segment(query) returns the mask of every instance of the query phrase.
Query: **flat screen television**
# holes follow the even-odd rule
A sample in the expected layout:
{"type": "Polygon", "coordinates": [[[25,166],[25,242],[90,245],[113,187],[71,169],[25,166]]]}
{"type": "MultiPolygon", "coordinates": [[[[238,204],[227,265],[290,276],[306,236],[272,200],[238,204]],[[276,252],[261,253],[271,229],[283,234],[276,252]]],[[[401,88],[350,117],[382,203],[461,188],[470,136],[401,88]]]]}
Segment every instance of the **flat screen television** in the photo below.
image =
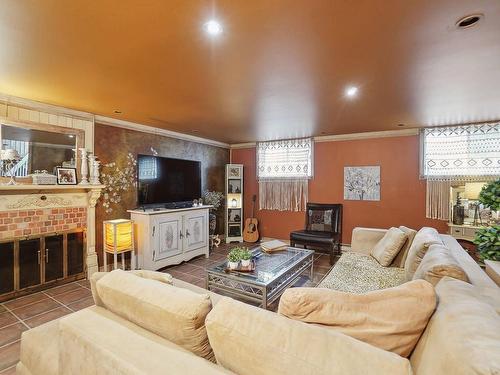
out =
{"type": "Polygon", "coordinates": [[[186,160],[146,155],[138,155],[137,160],[138,169],[137,173],[138,181],[138,203],[140,207],[155,206],[173,207],[172,208],[185,206],[185,202],[190,202],[201,197],[201,163],[197,161],[186,160]]]}

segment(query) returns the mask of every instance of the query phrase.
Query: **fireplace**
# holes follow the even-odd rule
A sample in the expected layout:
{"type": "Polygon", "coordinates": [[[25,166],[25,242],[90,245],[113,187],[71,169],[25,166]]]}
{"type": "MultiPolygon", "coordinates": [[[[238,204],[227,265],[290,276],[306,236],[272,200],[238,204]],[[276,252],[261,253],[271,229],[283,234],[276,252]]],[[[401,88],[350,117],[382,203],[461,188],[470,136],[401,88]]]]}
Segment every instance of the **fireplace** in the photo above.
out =
{"type": "Polygon", "coordinates": [[[5,300],[76,280],[89,276],[98,270],[97,259],[95,251],[95,206],[103,185],[72,186],[46,185],[15,185],[13,186],[0,186],[0,302],[5,300]]]}

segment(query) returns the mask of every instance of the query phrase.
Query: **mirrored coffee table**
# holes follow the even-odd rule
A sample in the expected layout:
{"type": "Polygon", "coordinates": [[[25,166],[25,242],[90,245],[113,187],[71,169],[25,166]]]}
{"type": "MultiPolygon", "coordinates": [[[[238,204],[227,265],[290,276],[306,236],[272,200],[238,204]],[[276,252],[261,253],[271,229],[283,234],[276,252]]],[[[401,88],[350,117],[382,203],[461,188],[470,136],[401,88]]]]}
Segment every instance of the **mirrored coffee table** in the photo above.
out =
{"type": "Polygon", "coordinates": [[[226,261],[219,264],[211,268],[207,269],[207,289],[223,295],[225,295],[257,304],[261,307],[267,309],[270,304],[280,297],[284,290],[294,284],[302,274],[307,272],[310,279],[312,280],[313,272],[313,261],[314,251],[289,247],[285,250],[270,254],[262,252],[260,247],[252,249],[255,262],[255,271],[248,273],[249,272],[228,271],[226,261]]]}

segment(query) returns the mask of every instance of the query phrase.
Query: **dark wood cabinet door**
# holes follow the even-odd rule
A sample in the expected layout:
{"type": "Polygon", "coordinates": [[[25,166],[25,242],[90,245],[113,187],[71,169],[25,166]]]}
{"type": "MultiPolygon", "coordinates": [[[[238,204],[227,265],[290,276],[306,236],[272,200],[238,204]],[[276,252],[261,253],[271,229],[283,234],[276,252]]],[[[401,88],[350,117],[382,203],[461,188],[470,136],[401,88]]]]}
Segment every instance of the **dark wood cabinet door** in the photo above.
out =
{"type": "Polygon", "coordinates": [[[19,242],[19,280],[21,289],[31,286],[37,285],[41,283],[41,273],[40,268],[41,256],[40,239],[32,239],[28,240],[23,240],[19,242]]]}
{"type": "Polygon", "coordinates": [[[45,282],[51,281],[59,279],[63,277],[63,235],[46,236],[45,239],[44,257],[45,265],[45,282]]]}
{"type": "Polygon", "coordinates": [[[0,243],[0,294],[11,292],[14,290],[14,242],[8,242],[4,243],[0,243]]]}
{"type": "Polygon", "coordinates": [[[67,233],[67,247],[68,269],[68,276],[82,273],[84,270],[84,258],[83,260],[84,252],[84,236],[83,232],[77,232],[73,233],[67,233]]]}

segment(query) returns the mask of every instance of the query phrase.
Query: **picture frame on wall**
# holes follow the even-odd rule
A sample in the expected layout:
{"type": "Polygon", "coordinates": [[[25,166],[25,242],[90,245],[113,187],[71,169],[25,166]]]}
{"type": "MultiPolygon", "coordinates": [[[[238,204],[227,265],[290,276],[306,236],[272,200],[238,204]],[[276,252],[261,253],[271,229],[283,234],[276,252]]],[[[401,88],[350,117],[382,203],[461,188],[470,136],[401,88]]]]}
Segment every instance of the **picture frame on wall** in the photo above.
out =
{"type": "Polygon", "coordinates": [[[380,188],[381,184],[380,171],[380,166],[346,166],[344,169],[344,200],[375,201],[380,201],[380,188]]]}
{"type": "Polygon", "coordinates": [[[228,182],[228,194],[241,194],[241,180],[237,179],[229,179],[228,182]]]}
{"type": "Polygon", "coordinates": [[[57,167],[56,170],[57,184],[60,185],[77,185],[77,177],[76,168],[62,167],[57,167]]]}

